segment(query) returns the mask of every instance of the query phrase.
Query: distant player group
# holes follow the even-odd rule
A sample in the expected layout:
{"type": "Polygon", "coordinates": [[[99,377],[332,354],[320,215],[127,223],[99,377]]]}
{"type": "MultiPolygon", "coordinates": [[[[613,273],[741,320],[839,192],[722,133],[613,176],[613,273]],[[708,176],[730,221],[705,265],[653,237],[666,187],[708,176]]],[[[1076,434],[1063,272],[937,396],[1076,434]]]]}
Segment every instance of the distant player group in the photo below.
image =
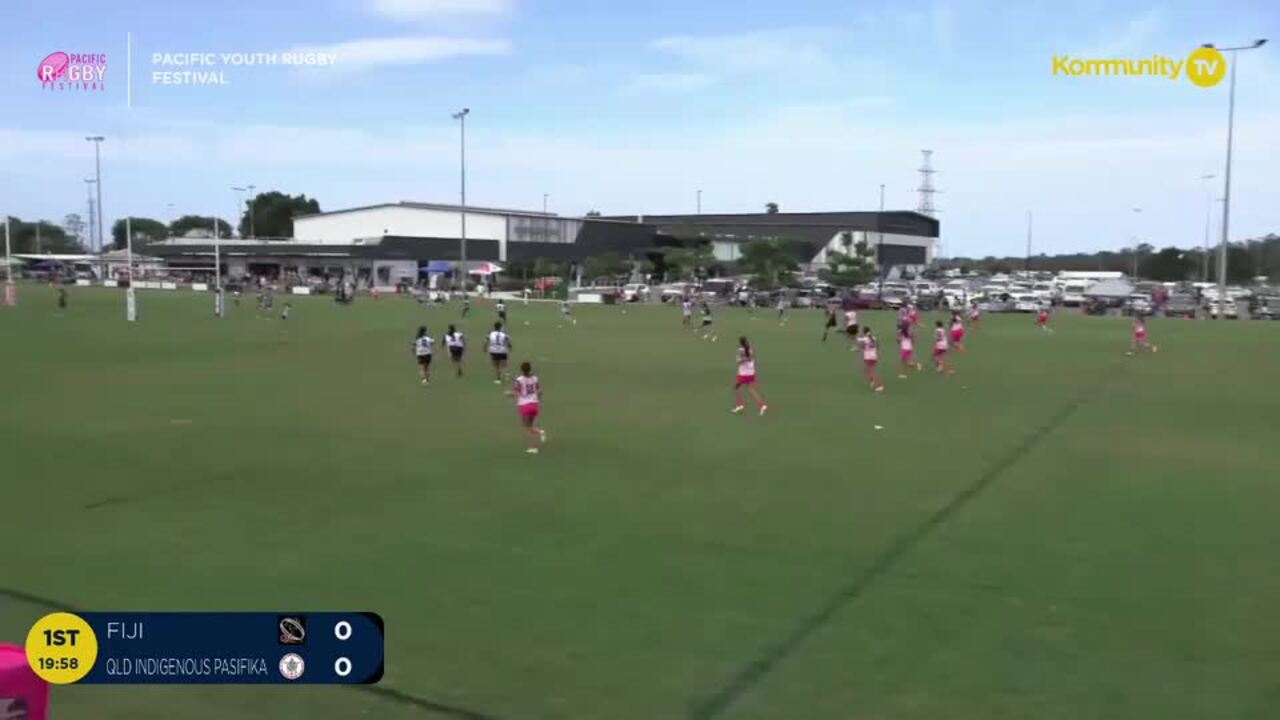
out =
{"type": "MultiPolygon", "coordinates": [[[[865,380],[874,392],[884,392],[885,386],[878,373],[880,343],[872,328],[861,324],[857,309],[828,307],[821,341],[826,342],[843,317],[844,330],[850,349],[861,353],[865,380]]],[[[536,455],[547,439],[546,431],[537,426],[542,398],[541,384],[530,362],[524,361],[506,394],[515,399],[517,413],[526,438],[526,452],[536,455]]],[[[932,331],[932,366],[938,374],[955,375],[956,369],[946,361],[950,352],[964,352],[967,332],[981,324],[982,312],[975,301],[965,311],[951,310],[949,321],[937,320],[932,331]]],[[[745,410],[748,396],[753,402],[759,415],[764,415],[769,407],[759,390],[756,350],[746,336],[740,336],[736,350],[736,372],[733,413],[740,414],[745,410]]],[[[895,326],[899,353],[899,380],[924,370],[915,353],[915,335],[920,322],[920,309],[909,303],[899,309],[895,326]]],[[[507,366],[515,345],[506,330],[508,317],[506,303],[500,299],[495,306],[498,318],[486,339],[495,385],[510,380],[507,366]]],[[[685,298],[681,304],[683,326],[707,340],[717,341],[712,310],[708,303],[685,298]],[[695,327],[695,307],[701,318],[695,327]]],[[[425,325],[419,327],[412,344],[422,386],[430,385],[435,342],[425,325]]],[[[463,378],[466,341],[462,332],[451,324],[443,339],[456,378],[463,378]]],[[[1133,337],[1128,356],[1143,351],[1155,352],[1158,348],[1149,342],[1145,319],[1137,315],[1133,322],[1133,337]]],[[[1036,324],[1043,332],[1052,333],[1049,307],[1044,305],[1036,314],[1036,324]]],[[[570,303],[560,302],[562,321],[576,326],[570,303]]],[[[780,302],[777,308],[779,324],[786,324],[786,306],[780,302]]],[[[463,317],[470,311],[470,304],[464,301],[463,317]]]]}

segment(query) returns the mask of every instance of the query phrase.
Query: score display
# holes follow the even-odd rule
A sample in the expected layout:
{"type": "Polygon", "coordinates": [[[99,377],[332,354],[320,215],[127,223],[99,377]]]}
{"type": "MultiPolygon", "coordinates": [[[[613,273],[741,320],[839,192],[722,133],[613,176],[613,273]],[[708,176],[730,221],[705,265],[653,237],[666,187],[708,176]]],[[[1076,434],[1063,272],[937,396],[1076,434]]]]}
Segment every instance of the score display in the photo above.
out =
{"type": "Polygon", "coordinates": [[[25,649],[30,668],[50,684],[374,684],[382,678],[384,658],[384,624],[379,614],[366,612],[61,612],[47,615],[34,624],[28,634],[25,649]]]}

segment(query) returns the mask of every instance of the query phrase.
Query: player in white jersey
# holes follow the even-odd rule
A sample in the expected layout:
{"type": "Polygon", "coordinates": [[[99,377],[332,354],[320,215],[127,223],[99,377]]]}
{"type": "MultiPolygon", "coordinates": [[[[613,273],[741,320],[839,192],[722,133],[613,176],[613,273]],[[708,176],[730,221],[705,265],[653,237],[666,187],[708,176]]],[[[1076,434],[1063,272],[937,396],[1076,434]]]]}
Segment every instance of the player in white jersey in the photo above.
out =
{"type": "Polygon", "coordinates": [[[858,340],[858,343],[863,355],[865,374],[870,386],[877,392],[883,392],[884,386],[877,374],[875,369],[878,363],[878,341],[870,327],[866,327],[858,340]]]}
{"type": "Polygon", "coordinates": [[[572,306],[568,300],[562,300],[560,304],[561,308],[562,318],[564,321],[576,326],[576,319],[573,315],[572,310],[572,306]]]}
{"type": "Polygon", "coordinates": [[[546,442],[546,432],[534,426],[540,412],[540,402],[542,394],[539,379],[532,372],[531,364],[526,361],[521,364],[521,374],[516,378],[509,394],[515,397],[520,418],[528,439],[527,453],[537,454],[541,445],[546,442]]]}
{"type": "Polygon", "coordinates": [[[761,415],[765,414],[768,407],[758,391],[756,383],[756,374],[754,350],[744,335],[739,339],[739,346],[737,354],[737,376],[734,388],[736,404],[732,411],[735,414],[743,411],[745,406],[742,390],[745,387],[757,404],[761,415]]]}
{"type": "Polygon", "coordinates": [[[780,325],[784,325],[786,321],[785,313],[788,307],[788,300],[785,294],[780,294],[776,304],[776,308],[778,315],[778,320],[780,325]]]}
{"type": "Polygon", "coordinates": [[[449,325],[444,339],[450,355],[451,362],[455,368],[457,377],[461,378],[463,375],[463,359],[465,351],[465,340],[463,334],[453,325],[449,325]]]}
{"type": "MultiPolygon", "coordinates": [[[[935,327],[934,336],[933,363],[937,372],[941,373],[947,370],[945,362],[945,358],[949,347],[947,330],[944,326],[943,321],[938,320],[935,327]]],[[[954,370],[951,370],[950,373],[954,374],[954,370]]]]}
{"type": "Polygon", "coordinates": [[[503,329],[502,322],[495,322],[493,331],[488,334],[488,348],[495,372],[495,383],[500,385],[507,372],[508,358],[513,346],[510,336],[503,329]]]}
{"type": "Polygon", "coordinates": [[[856,342],[858,337],[859,329],[858,313],[855,308],[850,308],[844,311],[845,323],[845,329],[847,340],[852,344],[856,342]]]}
{"type": "Polygon", "coordinates": [[[691,300],[686,297],[681,303],[682,313],[682,324],[684,327],[692,329],[692,324],[693,304],[691,300]]]}
{"type": "Polygon", "coordinates": [[[496,304],[496,309],[500,323],[505,324],[507,323],[507,308],[504,300],[499,299],[496,304]]]}
{"type": "Polygon", "coordinates": [[[430,384],[430,367],[432,359],[434,340],[428,334],[426,326],[420,326],[412,343],[413,351],[420,371],[421,384],[425,386],[430,384]]]}

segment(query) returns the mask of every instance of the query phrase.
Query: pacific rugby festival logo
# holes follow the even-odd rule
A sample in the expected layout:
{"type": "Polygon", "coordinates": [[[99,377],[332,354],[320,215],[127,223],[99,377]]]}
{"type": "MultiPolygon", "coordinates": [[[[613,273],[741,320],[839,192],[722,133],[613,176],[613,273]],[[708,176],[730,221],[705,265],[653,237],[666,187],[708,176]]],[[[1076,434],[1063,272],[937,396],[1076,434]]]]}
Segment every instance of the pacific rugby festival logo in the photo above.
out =
{"type": "Polygon", "coordinates": [[[70,54],[62,51],[58,51],[50,54],[39,63],[37,70],[37,77],[43,89],[61,91],[105,91],[105,77],[107,69],[107,57],[105,53],[70,54]]]}
{"type": "Polygon", "coordinates": [[[1226,60],[1220,51],[1211,47],[1198,47],[1183,60],[1156,54],[1149,57],[1138,59],[1112,58],[1084,58],[1067,55],[1055,55],[1052,59],[1052,73],[1056,76],[1078,77],[1085,76],[1149,76],[1177,80],[1184,75],[1196,86],[1208,88],[1218,84],[1226,74],[1226,60]]]}

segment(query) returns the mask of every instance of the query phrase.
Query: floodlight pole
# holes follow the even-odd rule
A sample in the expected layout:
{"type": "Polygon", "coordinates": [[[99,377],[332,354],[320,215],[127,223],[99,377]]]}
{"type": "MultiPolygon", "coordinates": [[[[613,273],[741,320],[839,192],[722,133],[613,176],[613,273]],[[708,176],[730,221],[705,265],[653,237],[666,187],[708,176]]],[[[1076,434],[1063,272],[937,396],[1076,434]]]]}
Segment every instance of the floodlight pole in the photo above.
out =
{"type": "Polygon", "coordinates": [[[466,224],[466,163],[465,120],[470,111],[467,107],[452,115],[452,117],[460,122],[460,222],[461,226],[460,239],[460,266],[462,285],[462,291],[465,298],[467,291],[467,247],[466,224]]]}
{"type": "Polygon", "coordinates": [[[97,208],[97,225],[98,245],[97,250],[100,254],[103,249],[104,238],[103,227],[103,208],[102,204],[100,150],[100,145],[105,136],[97,135],[95,136],[86,136],[86,141],[93,142],[95,149],[95,178],[97,198],[96,206],[97,208]]]}
{"type": "MultiPolygon", "coordinates": [[[[1203,245],[1202,262],[1202,282],[1207,282],[1209,274],[1210,241],[1211,225],[1211,219],[1213,199],[1212,187],[1206,182],[1206,188],[1208,191],[1206,195],[1206,208],[1203,245]]],[[[1213,179],[1217,176],[1213,174],[1206,174],[1201,176],[1202,181],[1208,181],[1213,179]]]]}
{"type": "Polygon", "coordinates": [[[1259,39],[1250,45],[1224,48],[1217,48],[1211,43],[1205,43],[1203,47],[1215,48],[1221,52],[1229,52],[1231,56],[1227,70],[1230,75],[1227,144],[1224,183],[1224,192],[1221,233],[1218,262],[1218,300],[1219,306],[1218,319],[1225,319],[1227,259],[1227,248],[1229,232],[1234,116],[1236,77],[1233,67],[1237,51],[1257,49],[1266,43],[1267,39],[1259,39]]]}

